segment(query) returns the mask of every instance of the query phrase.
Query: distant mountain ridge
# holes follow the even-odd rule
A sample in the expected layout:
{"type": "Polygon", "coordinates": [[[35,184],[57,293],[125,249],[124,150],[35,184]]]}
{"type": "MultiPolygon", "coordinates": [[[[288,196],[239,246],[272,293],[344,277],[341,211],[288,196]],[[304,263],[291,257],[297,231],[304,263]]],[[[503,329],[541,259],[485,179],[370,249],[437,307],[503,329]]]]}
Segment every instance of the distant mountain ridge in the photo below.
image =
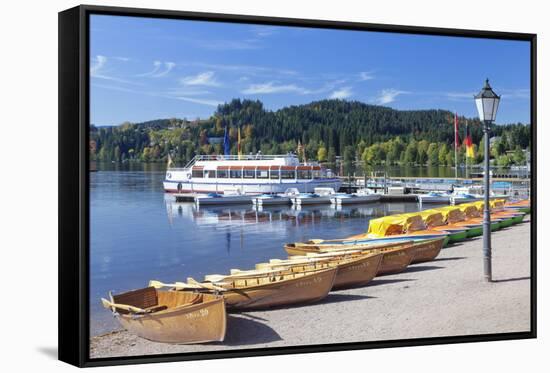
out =
{"type": "MultiPolygon", "coordinates": [[[[185,119],[158,119],[137,123],[124,123],[115,127],[92,127],[91,132],[98,153],[106,143],[112,158],[123,155],[131,159],[145,150],[145,159],[149,158],[146,148],[152,148],[153,158],[165,157],[170,151],[183,161],[193,154],[218,153],[222,151],[209,143],[207,138],[223,136],[224,128],[229,126],[232,152],[236,153],[237,127],[242,131],[242,149],[248,153],[258,151],[276,153],[295,149],[298,142],[302,143],[314,159],[320,146],[341,156],[347,147],[370,146],[376,143],[382,143],[398,137],[406,143],[423,140],[429,143],[444,143],[450,146],[454,141],[453,112],[446,110],[435,109],[427,110],[400,110],[354,101],[331,99],[317,101],[301,105],[294,105],[276,110],[266,110],[261,101],[234,99],[229,102],[218,106],[210,118],[190,121],[185,119]]],[[[495,125],[491,136],[500,136],[504,133],[509,133],[511,148],[528,146],[530,139],[530,126],[519,124],[495,125]]],[[[479,143],[482,135],[479,119],[460,117],[460,139],[463,139],[466,120],[469,124],[470,132],[474,143],[479,143]]]]}

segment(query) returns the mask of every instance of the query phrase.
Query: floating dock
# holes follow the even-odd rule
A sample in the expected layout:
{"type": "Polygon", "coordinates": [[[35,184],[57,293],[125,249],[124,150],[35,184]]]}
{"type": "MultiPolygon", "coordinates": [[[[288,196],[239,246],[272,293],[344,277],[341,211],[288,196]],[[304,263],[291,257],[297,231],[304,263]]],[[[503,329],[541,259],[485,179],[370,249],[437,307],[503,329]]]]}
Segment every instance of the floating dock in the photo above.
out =
{"type": "MultiPolygon", "coordinates": [[[[379,202],[418,202],[418,198],[416,194],[386,194],[380,196],[379,202]]],[[[181,203],[190,202],[194,203],[196,201],[196,197],[200,194],[192,193],[177,193],[173,195],[176,202],[181,203]]],[[[240,202],[243,204],[252,204],[254,196],[250,196],[250,200],[240,202]]],[[[356,204],[373,203],[371,202],[366,202],[358,200],[356,204]]],[[[221,198],[218,204],[222,205],[224,201],[221,198]]],[[[291,205],[290,199],[287,204],[291,205]]],[[[323,203],[330,203],[330,201],[326,202],[323,201],[323,203]]],[[[232,204],[236,204],[233,201],[232,204]]]]}

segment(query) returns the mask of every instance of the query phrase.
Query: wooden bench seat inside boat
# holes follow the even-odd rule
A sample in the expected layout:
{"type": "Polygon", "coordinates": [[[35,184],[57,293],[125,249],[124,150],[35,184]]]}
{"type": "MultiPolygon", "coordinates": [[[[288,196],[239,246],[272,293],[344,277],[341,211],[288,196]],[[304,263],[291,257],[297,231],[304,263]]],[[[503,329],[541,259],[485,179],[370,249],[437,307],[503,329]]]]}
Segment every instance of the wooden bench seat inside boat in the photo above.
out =
{"type": "MultiPolygon", "coordinates": [[[[163,311],[183,305],[190,305],[200,303],[203,301],[204,294],[194,293],[185,293],[181,292],[177,294],[173,294],[172,292],[160,292],[153,287],[149,287],[141,289],[134,290],[112,296],[114,303],[119,304],[128,305],[140,308],[144,310],[148,313],[151,313],[163,311]]],[[[122,314],[130,313],[126,310],[120,309],[117,311],[122,314]]]]}

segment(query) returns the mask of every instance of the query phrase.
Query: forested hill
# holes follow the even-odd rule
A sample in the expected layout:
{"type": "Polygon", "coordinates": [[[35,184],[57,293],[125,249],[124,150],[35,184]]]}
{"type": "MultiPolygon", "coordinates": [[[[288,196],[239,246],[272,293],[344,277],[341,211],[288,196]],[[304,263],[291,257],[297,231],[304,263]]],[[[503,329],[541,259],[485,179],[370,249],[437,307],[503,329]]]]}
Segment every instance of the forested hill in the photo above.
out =
{"type": "MultiPolygon", "coordinates": [[[[265,154],[283,153],[296,150],[298,140],[304,145],[308,159],[323,158],[323,151],[328,158],[352,152],[360,160],[365,149],[377,144],[388,144],[397,139],[402,145],[401,153],[409,143],[435,144],[452,146],[454,139],[453,112],[441,110],[424,110],[402,111],[355,101],[335,100],[323,100],[304,105],[291,106],[274,111],[266,110],[260,101],[234,99],[230,102],[219,106],[209,119],[190,121],[183,119],[162,119],[133,124],[127,123],[114,127],[91,127],[91,144],[92,158],[102,160],[120,160],[129,159],[145,161],[164,160],[169,151],[177,161],[184,162],[196,154],[218,154],[222,152],[220,144],[215,144],[209,138],[223,136],[225,125],[229,126],[232,145],[232,153],[236,153],[237,128],[241,127],[242,147],[245,153],[261,151],[265,154]]],[[[504,136],[502,151],[528,148],[531,127],[519,124],[494,126],[493,136],[504,136]]],[[[482,135],[479,119],[467,119],[474,144],[478,144],[482,135]]],[[[466,118],[460,117],[460,139],[464,137],[466,118]]],[[[398,157],[390,162],[404,161],[398,157]]]]}

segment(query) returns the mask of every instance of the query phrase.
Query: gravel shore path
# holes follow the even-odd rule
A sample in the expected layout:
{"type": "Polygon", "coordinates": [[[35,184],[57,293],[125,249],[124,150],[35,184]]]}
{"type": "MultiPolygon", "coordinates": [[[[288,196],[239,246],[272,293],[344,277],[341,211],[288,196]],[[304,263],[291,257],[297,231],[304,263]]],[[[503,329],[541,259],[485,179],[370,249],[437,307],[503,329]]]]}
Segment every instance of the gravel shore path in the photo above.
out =
{"type": "Polygon", "coordinates": [[[494,283],[483,282],[482,241],[481,237],[445,248],[435,261],[408,266],[406,271],[399,274],[375,278],[367,287],[331,292],[327,298],[316,304],[264,311],[229,314],[227,334],[224,342],[193,345],[171,345],[147,341],[122,330],[91,338],[90,357],[94,358],[254,348],[400,339],[526,331],[530,330],[530,222],[527,216],[524,223],[492,233],[494,283]]]}

